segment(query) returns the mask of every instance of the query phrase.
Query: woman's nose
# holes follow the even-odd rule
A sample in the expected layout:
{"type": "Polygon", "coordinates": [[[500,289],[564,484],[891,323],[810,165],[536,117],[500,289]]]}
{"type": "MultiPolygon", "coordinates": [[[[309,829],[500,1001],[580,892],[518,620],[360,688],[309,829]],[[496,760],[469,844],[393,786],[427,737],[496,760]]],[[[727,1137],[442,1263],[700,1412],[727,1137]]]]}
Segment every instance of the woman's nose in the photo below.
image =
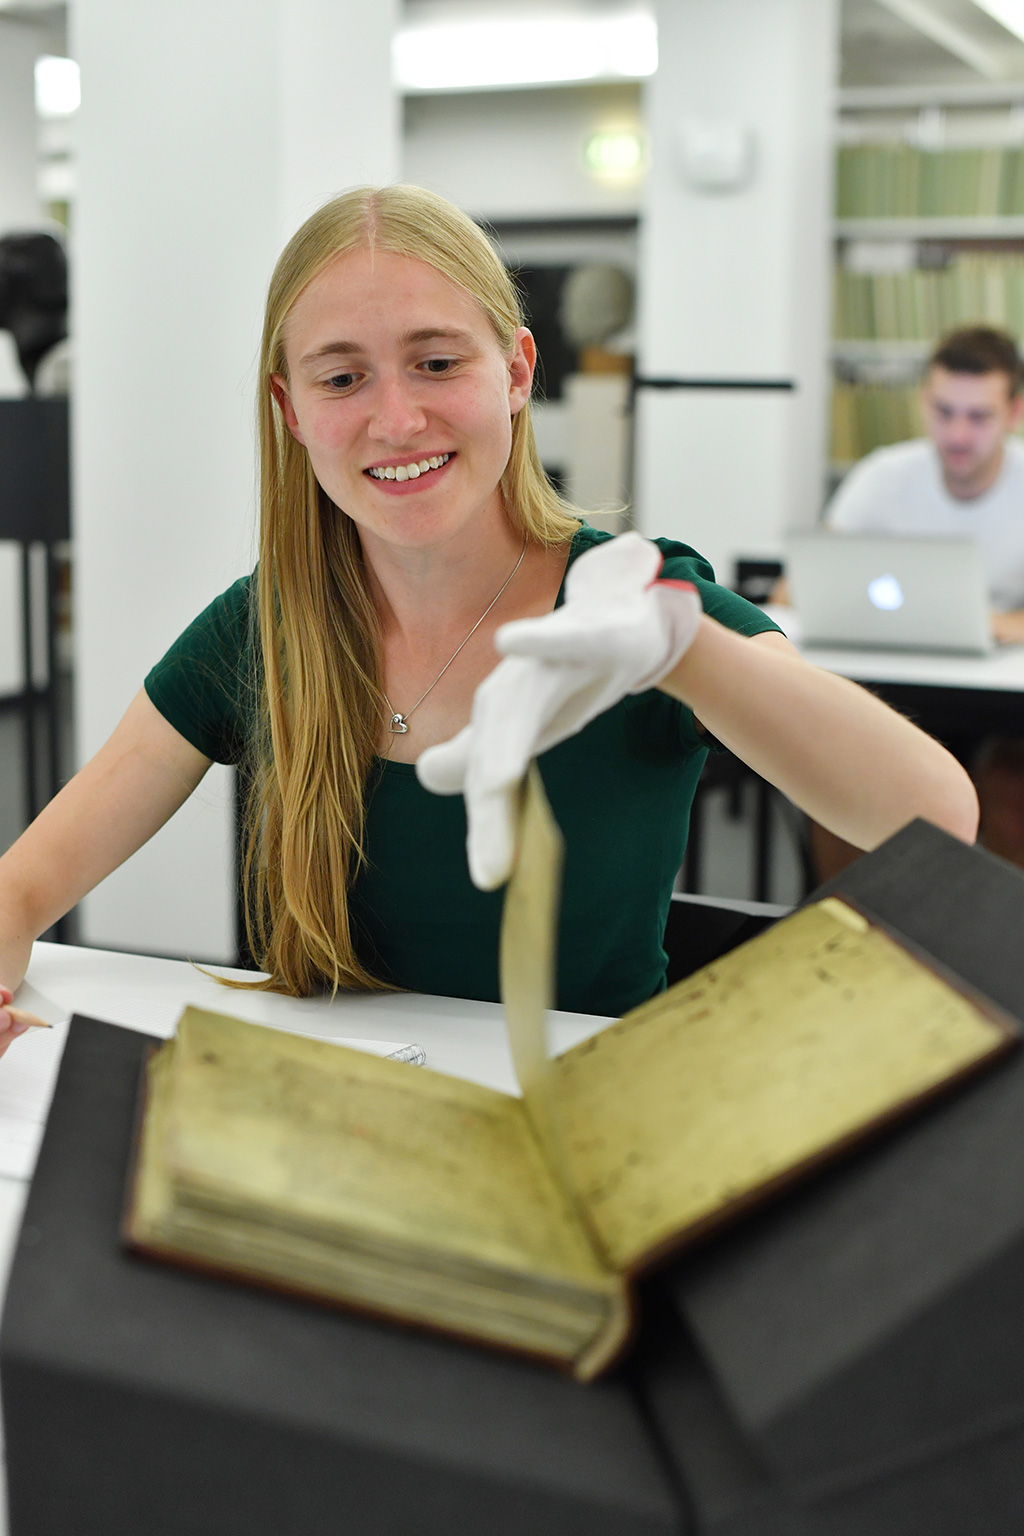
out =
{"type": "Polygon", "coordinates": [[[414,385],[403,379],[383,380],[378,381],[374,396],[373,407],[368,429],[373,440],[402,446],[426,427],[426,414],[417,397],[414,385]]]}

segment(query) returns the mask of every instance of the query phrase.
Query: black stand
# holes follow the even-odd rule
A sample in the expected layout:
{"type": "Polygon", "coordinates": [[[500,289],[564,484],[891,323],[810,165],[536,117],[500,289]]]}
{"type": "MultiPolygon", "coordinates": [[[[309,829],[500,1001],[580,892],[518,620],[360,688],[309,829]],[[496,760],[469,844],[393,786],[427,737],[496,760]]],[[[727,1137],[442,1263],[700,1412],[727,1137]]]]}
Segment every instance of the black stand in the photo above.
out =
{"type": "Polygon", "coordinates": [[[53,546],[69,537],[69,484],[68,401],[63,398],[0,400],[0,538],[20,544],[24,677],[21,691],[5,700],[5,706],[19,710],[23,720],[25,820],[29,823],[57,790],[60,780],[54,608],[56,565],[53,546]],[[35,586],[32,579],[32,548],[41,544],[46,562],[41,627],[38,622],[35,586]],[[46,637],[46,678],[42,686],[36,683],[33,665],[33,637],[42,626],[46,637]],[[41,754],[37,721],[44,721],[45,749],[41,754]]]}
{"type": "Polygon", "coordinates": [[[118,1239],[139,1077],[149,1038],[110,1024],[73,1019],[6,1298],[0,1348],[10,1536],[366,1536],[681,1536],[672,1489],[632,1393],[617,1376],[584,1388],[539,1365],[130,1256],[118,1239]]]}
{"type": "MultiPolygon", "coordinates": [[[[658,1281],[666,1304],[639,1367],[653,1423],[689,1497],[693,1528],[701,1536],[978,1536],[1024,1530],[1024,1176],[1024,1049],[994,1069],[676,1265],[658,1281]]],[[[1024,1018],[1024,872],[918,821],[814,894],[848,894],[1017,1017],[1024,1018]]]]}

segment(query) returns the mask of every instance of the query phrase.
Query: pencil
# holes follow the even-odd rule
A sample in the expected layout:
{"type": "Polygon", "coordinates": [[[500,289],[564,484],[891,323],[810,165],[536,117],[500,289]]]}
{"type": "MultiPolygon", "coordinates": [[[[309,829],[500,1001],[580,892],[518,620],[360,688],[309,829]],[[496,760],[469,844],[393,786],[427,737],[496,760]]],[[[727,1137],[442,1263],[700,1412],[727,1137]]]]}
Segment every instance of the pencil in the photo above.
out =
{"type": "Polygon", "coordinates": [[[25,1010],[11,1006],[6,1009],[14,1022],[23,1023],[29,1026],[48,1029],[54,1026],[25,1010]]]}

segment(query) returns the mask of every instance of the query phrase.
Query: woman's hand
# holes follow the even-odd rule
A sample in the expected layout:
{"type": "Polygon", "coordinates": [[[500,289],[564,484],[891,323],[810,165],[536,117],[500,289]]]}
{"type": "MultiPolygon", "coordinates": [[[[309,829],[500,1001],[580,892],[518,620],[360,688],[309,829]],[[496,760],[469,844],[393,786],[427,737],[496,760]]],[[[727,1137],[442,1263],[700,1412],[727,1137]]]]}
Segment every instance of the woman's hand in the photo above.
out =
{"type": "Polygon", "coordinates": [[[1017,610],[1006,612],[992,611],[991,616],[991,626],[993,637],[998,643],[1006,645],[1024,643],[1024,610],[1017,610]]]}
{"type": "Polygon", "coordinates": [[[508,623],[497,631],[496,646],[505,658],[476,690],[470,724],[450,741],[424,751],[416,766],[422,784],[439,794],[465,793],[469,826],[468,851],[471,876],[480,888],[492,889],[508,878],[514,854],[516,796],[530,760],[567,738],[627,695],[651,688],[678,662],[695,636],[703,614],[698,594],[690,583],[657,581],[663,558],[656,546],[634,532],[596,546],[573,563],[567,578],[565,604],[547,616],[508,623]]]}
{"type": "Polygon", "coordinates": [[[29,1025],[44,1022],[26,1014],[18,1023],[11,1016],[12,988],[20,985],[28,967],[34,941],[100,881],[155,833],[190,794],[211,764],[161,716],[143,691],[137,696],[106,744],[44,809],[0,860],[0,974],[8,985],[0,986],[0,1055],[29,1025]]]}
{"type": "Polygon", "coordinates": [[[4,1053],[15,1038],[27,1031],[34,1022],[42,1025],[43,1021],[35,1019],[21,1010],[12,1010],[10,1006],[13,1001],[13,992],[0,984],[0,1056],[4,1053]]]}

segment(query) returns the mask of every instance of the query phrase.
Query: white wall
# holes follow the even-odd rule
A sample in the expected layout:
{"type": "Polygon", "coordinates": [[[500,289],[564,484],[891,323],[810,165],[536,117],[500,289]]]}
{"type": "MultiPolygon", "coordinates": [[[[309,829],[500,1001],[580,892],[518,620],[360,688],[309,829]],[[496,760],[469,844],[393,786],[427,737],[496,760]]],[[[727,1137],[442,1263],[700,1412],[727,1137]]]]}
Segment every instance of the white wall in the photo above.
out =
{"type": "MultiPolygon", "coordinates": [[[[39,227],[40,213],[36,182],[37,162],[37,122],[34,97],[34,61],[41,49],[41,34],[37,28],[0,16],[0,233],[39,227]]],[[[20,566],[17,545],[0,542],[0,697],[19,691],[23,685],[24,665],[22,656],[20,566]]],[[[0,331],[0,398],[18,397],[28,392],[10,334],[0,331]]]]}
{"type": "Polygon", "coordinates": [[[838,47],[837,0],[663,0],[659,5],[659,70],[648,85],[647,110],[655,153],[645,190],[640,262],[639,367],[643,375],[723,379],[794,379],[796,393],[641,392],[637,434],[637,519],[644,531],[681,537],[707,554],[726,581],[735,555],[777,554],[785,528],[811,523],[821,505],[825,476],[833,113],[838,47]],[[737,123],[754,134],[754,170],[749,182],[737,190],[708,192],[687,185],[680,172],[675,141],[685,120],[737,123]]]}
{"type": "MultiPolygon", "coordinates": [[[[97,749],[168,644],[215,595],[251,566],[254,548],[252,390],[264,291],[277,251],[300,217],[326,196],[355,181],[392,179],[397,168],[397,116],[390,86],[389,48],[396,0],[160,0],[73,0],[72,50],[82,69],[73,265],[76,342],[73,476],[76,589],[77,755],[82,761],[97,749]]],[[[233,956],[233,847],[229,773],[214,768],[192,800],[153,841],[83,904],[83,937],[89,943],[218,960],[233,956]]]]}
{"type": "Polygon", "coordinates": [[[635,84],[577,87],[558,90],[538,89],[408,97],[405,103],[403,178],[432,188],[475,216],[494,220],[635,215],[639,206],[641,176],[622,181],[599,180],[586,170],[583,147],[592,133],[626,128],[642,129],[640,93],[635,84]]]}

